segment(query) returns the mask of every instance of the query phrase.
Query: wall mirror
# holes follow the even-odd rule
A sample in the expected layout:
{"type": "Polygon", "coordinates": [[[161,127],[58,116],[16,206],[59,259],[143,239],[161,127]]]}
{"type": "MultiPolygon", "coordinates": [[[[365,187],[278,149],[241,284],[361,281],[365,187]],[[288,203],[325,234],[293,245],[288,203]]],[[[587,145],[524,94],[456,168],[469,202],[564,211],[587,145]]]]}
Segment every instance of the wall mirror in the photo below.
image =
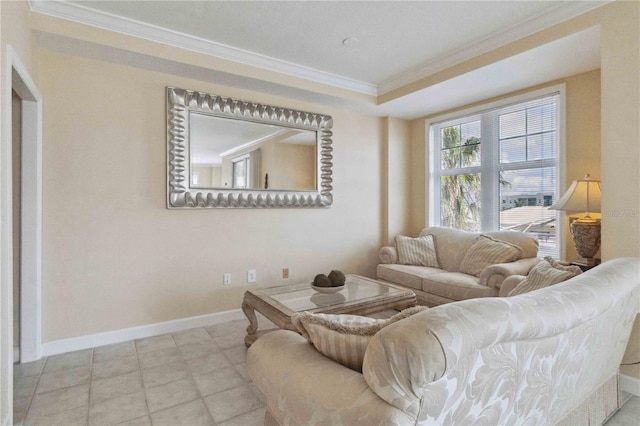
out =
{"type": "Polygon", "coordinates": [[[273,207],[329,207],[332,203],[332,118],[328,116],[228,98],[200,92],[167,87],[167,172],[168,208],[273,207]]]}

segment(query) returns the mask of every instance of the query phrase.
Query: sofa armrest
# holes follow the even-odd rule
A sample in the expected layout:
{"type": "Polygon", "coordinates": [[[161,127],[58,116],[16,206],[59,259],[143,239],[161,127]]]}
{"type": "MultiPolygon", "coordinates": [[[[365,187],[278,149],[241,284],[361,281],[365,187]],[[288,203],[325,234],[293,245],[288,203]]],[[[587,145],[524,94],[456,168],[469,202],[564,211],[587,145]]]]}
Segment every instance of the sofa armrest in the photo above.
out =
{"type": "Polygon", "coordinates": [[[372,390],[381,398],[391,405],[405,412],[417,417],[422,407],[426,385],[442,377],[446,367],[445,355],[439,341],[428,329],[430,309],[385,327],[373,336],[366,350],[363,365],[363,375],[372,390]]]}
{"type": "Polygon", "coordinates": [[[526,278],[526,276],[520,275],[511,275],[504,280],[500,287],[499,293],[499,297],[507,297],[510,292],[521,282],[526,278]]]}
{"type": "Polygon", "coordinates": [[[301,425],[306,424],[377,424],[384,425],[415,424],[415,419],[387,403],[377,396],[369,387],[361,374],[327,358],[319,352],[301,336],[294,332],[286,330],[278,330],[264,334],[252,344],[247,353],[247,372],[258,389],[264,394],[269,411],[279,424],[301,425]]]}
{"type": "Polygon", "coordinates": [[[500,289],[503,282],[506,278],[512,275],[528,275],[529,271],[541,260],[537,258],[523,258],[513,262],[490,265],[483,270],[479,276],[479,284],[500,289]]]}
{"type": "Polygon", "coordinates": [[[398,263],[398,256],[396,248],[391,246],[385,246],[380,249],[379,255],[379,259],[382,264],[394,264],[398,263]]]}

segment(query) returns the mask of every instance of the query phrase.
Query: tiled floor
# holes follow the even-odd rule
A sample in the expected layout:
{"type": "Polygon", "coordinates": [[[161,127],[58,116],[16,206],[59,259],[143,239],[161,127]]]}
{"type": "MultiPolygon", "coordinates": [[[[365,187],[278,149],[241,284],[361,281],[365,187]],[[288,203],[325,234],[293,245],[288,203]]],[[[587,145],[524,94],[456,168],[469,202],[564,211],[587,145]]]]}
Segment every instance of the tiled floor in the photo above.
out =
{"type": "Polygon", "coordinates": [[[195,328],[185,331],[53,356],[31,363],[16,364],[14,368],[14,424],[53,425],[100,425],[111,424],[144,425],[263,425],[265,405],[263,396],[251,382],[245,370],[246,350],[243,340],[248,321],[239,320],[215,326],[195,328]]]}
{"type": "Polygon", "coordinates": [[[634,396],[627,400],[627,402],[623,406],[606,424],[608,426],[635,426],[640,424],[640,397],[634,396]]]}
{"type": "MultiPolygon", "coordinates": [[[[265,408],[264,398],[251,382],[245,370],[246,350],[243,342],[247,320],[239,320],[223,324],[111,345],[54,356],[31,363],[16,365],[14,369],[14,425],[103,425],[110,424],[133,425],[232,425],[246,426],[263,424],[265,408]]],[[[640,397],[633,397],[607,422],[607,426],[635,426],[640,418],[640,397]]],[[[261,319],[260,329],[272,327],[267,320],[261,319]]]]}

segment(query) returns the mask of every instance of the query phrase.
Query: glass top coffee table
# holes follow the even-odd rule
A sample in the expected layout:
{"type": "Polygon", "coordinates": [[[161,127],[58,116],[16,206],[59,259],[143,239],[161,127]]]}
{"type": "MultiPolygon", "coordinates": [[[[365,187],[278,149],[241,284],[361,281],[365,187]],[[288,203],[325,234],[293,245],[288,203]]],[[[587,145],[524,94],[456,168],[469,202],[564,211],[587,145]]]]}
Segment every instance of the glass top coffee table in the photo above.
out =
{"type": "Polygon", "coordinates": [[[317,292],[311,288],[309,283],[250,290],[246,291],[243,299],[242,308],[249,321],[245,343],[248,348],[261,334],[272,330],[258,331],[258,323],[255,310],[262,314],[280,328],[297,331],[291,323],[291,316],[297,312],[307,311],[315,313],[348,314],[365,315],[390,309],[400,309],[416,305],[416,296],[413,291],[388,283],[356,275],[346,275],[346,283],[343,289],[335,293],[329,294],[317,292]]]}

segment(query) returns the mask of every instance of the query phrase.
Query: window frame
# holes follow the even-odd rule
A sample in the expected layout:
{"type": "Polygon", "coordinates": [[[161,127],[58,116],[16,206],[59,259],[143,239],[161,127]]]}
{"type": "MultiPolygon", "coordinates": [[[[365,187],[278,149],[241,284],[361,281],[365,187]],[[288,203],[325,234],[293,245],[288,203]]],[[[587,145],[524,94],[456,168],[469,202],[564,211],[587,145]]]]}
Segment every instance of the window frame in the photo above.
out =
{"type": "MultiPolygon", "coordinates": [[[[432,126],[463,118],[481,117],[493,111],[547,96],[558,94],[557,159],[554,161],[557,175],[556,190],[559,197],[563,194],[566,177],[566,84],[558,84],[501,99],[484,103],[479,105],[432,117],[425,120],[425,186],[427,193],[425,199],[425,223],[429,226],[440,226],[440,210],[432,207],[439,203],[440,195],[440,177],[448,174],[475,173],[482,173],[483,169],[495,169],[499,166],[503,170],[517,169],[517,163],[504,163],[496,166],[495,161],[498,157],[499,144],[493,143],[481,146],[481,165],[467,167],[450,171],[441,170],[446,173],[439,173],[440,150],[436,143],[437,139],[432,132],[432,126]]],[[[556,220],[559,257],[565,259],[566,226],[563,213],[556,211],[556,220]]],[[[492,211],[491,215],[481,216],[481,232],[491,232],[495,222],[492,216],[500,213],[492,211]]],[[[499,128],[496,122],[493,129],[482,128],[481,139],[487,140],[493,139],[493,130],[499,128]]],[[[481,196],[481,205],[491,205],[491,197],[486,201],[487,194],[482,191],[481,196]]],[[[540,162],[541,166],[550,162],[546,160],[533,160],[528,163],[540,162]]]]}

